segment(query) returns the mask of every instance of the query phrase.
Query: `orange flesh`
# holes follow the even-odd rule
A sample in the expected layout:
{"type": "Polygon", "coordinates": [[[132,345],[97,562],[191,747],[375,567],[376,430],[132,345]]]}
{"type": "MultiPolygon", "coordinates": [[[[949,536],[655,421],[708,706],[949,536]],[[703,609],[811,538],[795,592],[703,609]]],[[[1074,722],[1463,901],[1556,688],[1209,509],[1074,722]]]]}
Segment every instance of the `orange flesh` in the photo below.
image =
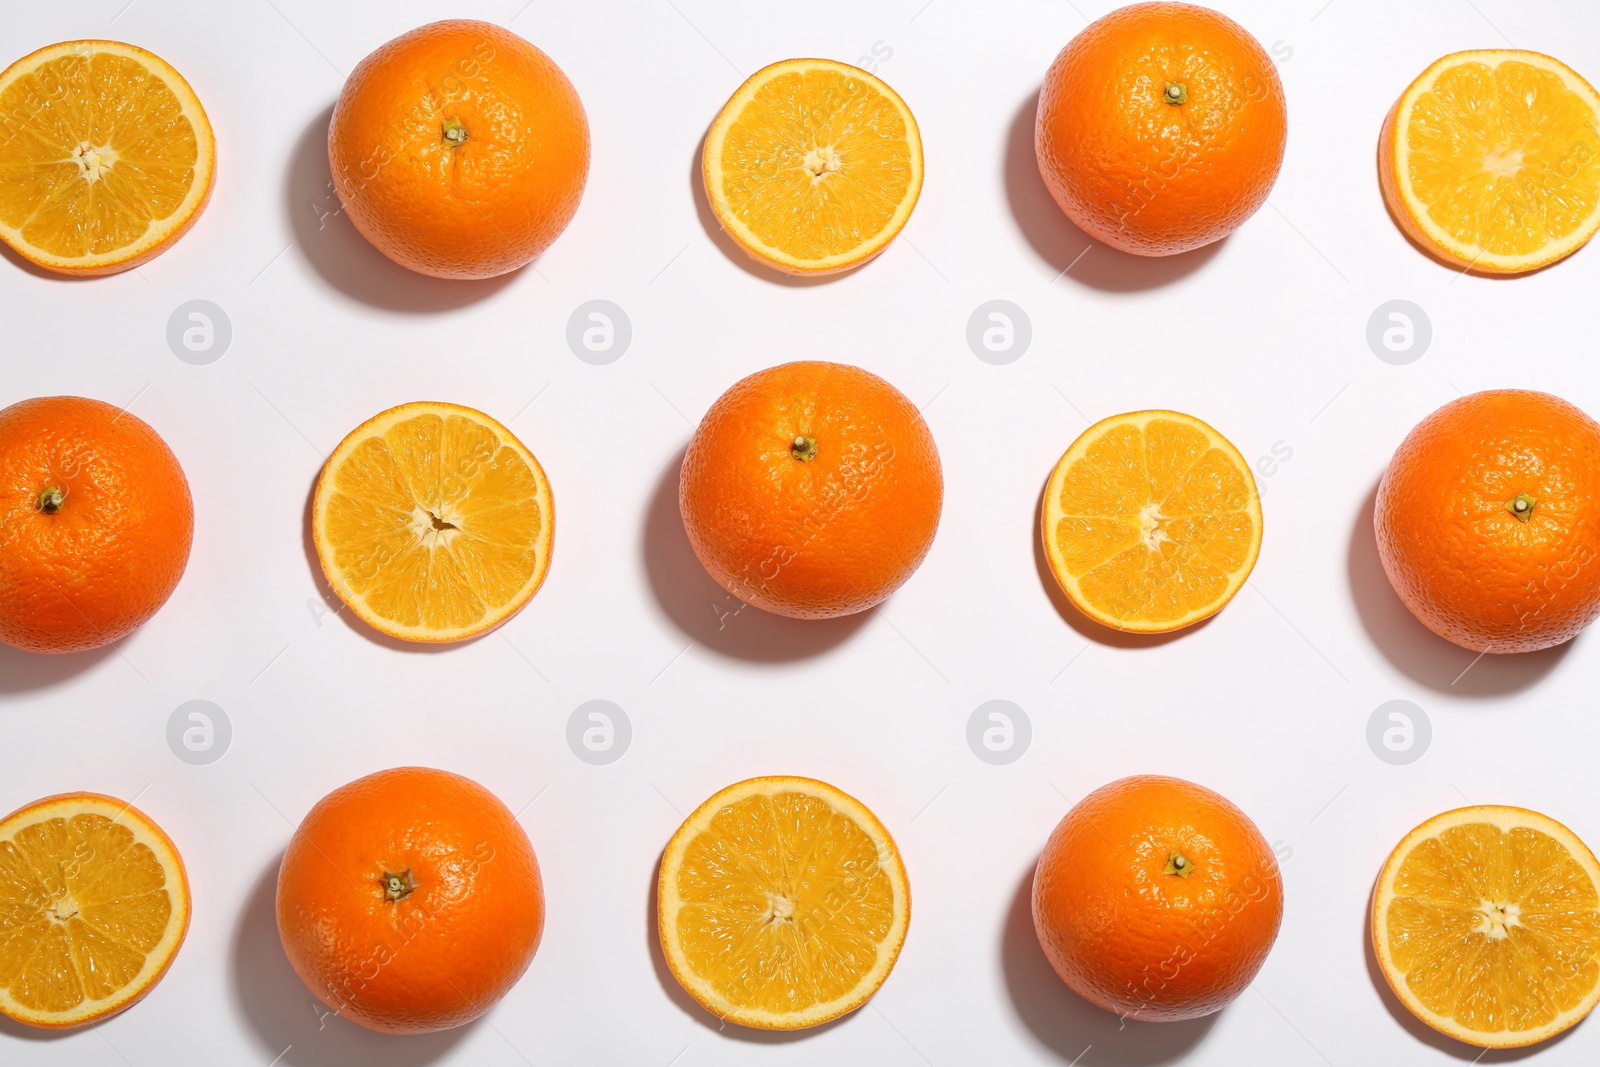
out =
{"type": "Polygon", "coordinates": [[[1062,460],[1050,483],[1045,515],[1045,533],[1051,565],[1068,596],[1094,618],[1118,628],[1155,631],[1179,628],[1214,612],[1242,586],[1259,550],[1261,527],[1259,503],[1253,480],[1236,451],[1206,426],[1176,413],[1138,413],[1107,420],[1086,432],[1062,460]]]}
{"type": "Polygon", "coordinates": [[[109,269],[128,259],[141,259],[178,234],[203,205],[211,177],[211,135],[200,107],[182,78],[148,53],[109,42],[81,42],[44,51],[57,53],[15,76],[0,91],[0,235],[29,258],[58,269],[89,271],[109,269]]]}
{"type": "Polygon", "coordinates": [[[135,812],[108,799],[42,801],[38,815],[19,813],[0,834],[0,1012],[36,1026],[63,1027],[88,1021],[130,1004],[158,979],[177,950],[187,924],[188,896],[178,859],[158,831],[138,828],[135,812]]]}
{"type": "Polygon", "coordinates": [[[502,438],[497,428],[471,417],[463,408],[408,416],[341,449],[330,462],[318,512],[319,549],[341,596],[355,597],[364,620],[371,616],[399,631],[395,636],[461,637],[505,615],[543,575],[549,555],[549,486],[522,451],[502,438]]]}

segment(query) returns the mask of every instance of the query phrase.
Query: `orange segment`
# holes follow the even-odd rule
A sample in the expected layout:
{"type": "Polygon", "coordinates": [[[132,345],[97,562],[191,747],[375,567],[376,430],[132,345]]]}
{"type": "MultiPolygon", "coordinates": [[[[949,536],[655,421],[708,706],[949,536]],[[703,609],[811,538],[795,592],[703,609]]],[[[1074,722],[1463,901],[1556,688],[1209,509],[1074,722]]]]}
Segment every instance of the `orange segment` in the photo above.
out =
{"type": "Polygon", "coordinates": [[[313,534],[321,564],[332,589],[361,619],[379,631],[404,640],[434,642],[459,640],[491,630],[521,609],[541,586],[550,562],[554,519],[551,489],[537,460],[509,430],[482,412],[452,404],[420,402],[389,409],[360,426],[344,439],[325,465],[313,502],[313,534]]]}
{"type": "Polygon", "coordinates": [[[132,268],[165,250],[193,224],[209,199],[214,177],[214,143],[208,119],[198,99],[180,74],[157,56],[135,46],[109,41],[74,41],[48,46],[12,64],[0,76],[0,236],[30,262],[66,274],[107,274],[132,268]]]}
{"type": "Polygon", "coordinates": [[[91,793],[49,797],[10,815],[0,825],[0,1014],[38,1028],[66,1028],[87,1024],[125,1009],[146,995],[167,971],[184,939],[191,911],[184,867],[170,839],[143,814],[120,801],[91,793]]]}
{"type": "Polygon", "coordinates": [[[1064,592],[1079,609],[1104,625],[1131,632],[1168,632],[1204,619],[1224,606],[1245,582],[1259,553],[1262,525],[1259,496],[1248,466],[1233,445],[1201,420],[1172,411],[1140,411],[1107,418],[1086,430],[1058,461],[1045,490],[1042,537],[1051,570],[1064,592]]]}
{"type": "Polygon", "coordinates": [[[794,59],[773,64],[752,75],[726,104],[707,134],[702,169],[709,201],[721,227],[754,259],[790,274],[826,274],[854,267],[878,254],[901,231],[915,204],[922,184],[922,150],[917,123],[902,99],[880,79],[856,67],[821,59],[794,59]]]}
{"type": "Polygon", "coordinates": [[[1582,1020],[1600,999],[1600,867],[1590,850],[1566,827],[1538,813],[1514,807],[1480,806],[1446,811],[1417,827],[1396,846],[1379,875],[1372,917],[1374,948],[1386,979],[1397,996],[1420,1020],[1451,1037],[1485,1048],[1519,1047],[1549,1038],[1582,1020]]]}
{"type": "Polygon", "coordinates": [[[658,914],[663,951],[674,976],[697,1001],[718,1016],[743,1025],[767,1029],[795,1029],[819,1024],[860,1007],[883,983],[898,957],[909,918],[909,892],[904,868],[892,838],[870,810],[827,783],[796,777],[765,777],[740,782],[711,797],[684,822],[664,851],[658,890],[658,914]]]}
{"type": "Polygon", "coordinates": [[[1402,95],[1385,123],[1380,146],[1380,179],[1388,205],[1405,232],[1430,252],[1453,265],[1488,273],[1521,273],[1556,261],[1585,244],[1600,226],[1600,97],[1582,77],[1552,57],[1516,49],[1458,52],[1435,61],[1402,95]]]}

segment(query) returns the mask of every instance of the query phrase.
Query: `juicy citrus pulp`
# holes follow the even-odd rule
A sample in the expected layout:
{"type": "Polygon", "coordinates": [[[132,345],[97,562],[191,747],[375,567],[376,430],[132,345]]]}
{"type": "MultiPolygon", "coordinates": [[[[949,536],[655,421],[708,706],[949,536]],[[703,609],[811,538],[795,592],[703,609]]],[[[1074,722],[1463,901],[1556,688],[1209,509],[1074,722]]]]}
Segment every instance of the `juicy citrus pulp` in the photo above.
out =
{"type": "Polygon", "coordinates": [[[39,266],[66,273],[103,274],[129,269],[161,252],[191,226],[210,196],[214,170],[214,142],[204,108],[180,74],[160,58],[133,45],[97,40],[66,42],[40,49],[0,72],[0,239],[39,266]]]}
{"type": "Polygon", "coordinates": [[[86,1024],[126,1008],[144,996],[165,973],[185,937],[191,910],[184,866],[170,840],[146,816],[120,801],[90,793],[48,797],[0,821],[0,1013],[35,1027],[63,1028],[86,1024]]]}
{"type": "Polygon", "coordinates": [[[1459,1040],[1489,1048],[1522,1046],[1548,1038],[1579,1022],[1600,999],[1600,867],[1587,847],[1565,826],[1535,812],[1512,807],[1480,806],[1444,812],[1416,828],[1395,848],[1382,869],[1374,897],[1372,941],[1383,972],[1398,999],[1424,1023],[1459,1040]]]}
{"type": "Polygon", "coordinates": [[[1403,93],[1385,125],[1380,154],[1380,177],[1390,208],[1409,235],[1446,262],[1488,273],[1514,273],[1534,269],[1566,256],[1587,242],[1600,226],[1600,97],[1584,79],[1555,59],[1529,51],[1485,50],[1454,53],[1435,62],[1403,93]]]}
{"type": "Polygon", "coordinates": [[[551,489],[537,460],[509,430],[482,412],[451,404],[418,401],[385,411],[351,432],[330,456],[319,480],[313,504],[313,533],[320,562],[332,589],[364,621],[381,632],[406,640],[438,642],[464,639],[496,626],[526,605],[544,579],[550,560],[554,519],[551,489]]]}
{"type": "Polygon", "coordinates": [[[901,98],[880,79],[856,67],[821,59],[794,59],[773,64],[753,74],[730,99],[712,125],[705,142],[703,172],[709,202],[720,224],[749,255],[779,270],[800,274],[822,274],[847,269],[875,256],[901,231],[915,204],[922,184],[922,150],[917,123],[901,98]]]}
{"type": "Polygon", "coordinates": [[[909,919],[909,891],[903,864],[888,832],[866,807],[830,785],[802,777],[765,777],[738,783],[711,797],[682,824],[665,849],[657,891],[661,944],[673,975],[698,1002],[718,1016],[750,1027],[791,1030],[821,1023],[858,1008],[883,984],[899,953],[909,919]]]}
{"type": "Polygon", "coordinates": [[[1051,571],[1070,600],[1093,619],[1118,630],[1165,633],[1202,620],[1224,606],[1245,582],[1258,556],[1263,528],[1259,497],[1248,466],[1233,445],[1202,421],[1173,411],[1141,411],[1110,417],[1088,428],[1058,461],[1045,490],[1042,536],[1051,571]]]}

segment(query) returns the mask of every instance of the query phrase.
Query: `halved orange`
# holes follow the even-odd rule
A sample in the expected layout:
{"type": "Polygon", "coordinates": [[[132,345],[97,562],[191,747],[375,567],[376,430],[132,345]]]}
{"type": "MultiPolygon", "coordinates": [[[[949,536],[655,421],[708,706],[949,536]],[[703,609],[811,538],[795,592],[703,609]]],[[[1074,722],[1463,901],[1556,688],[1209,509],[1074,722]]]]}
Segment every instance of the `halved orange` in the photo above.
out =
{"type": "Polygon", "coordinates": [[[124,802],[94,793],[53,796],[31,804],[0,821],[0,1013],[32,1027],[63,1029],[88,1024],[124,1010],[144,997],[165,975],[185,938],[190,918],[190,895],[184,866],[173,843],[148,817],[124,802]]]}
{"type": "Polygon", "coordinates": [[[1539,813],[1516,807],[1484,805],[1446,811],[1415,828],[1392,851],[1379,876],[1373,902],[1372,933],[1375,952],[1386,980],[1400,1001],[1424,1023],[1458,1040],[1486,1048],[1520,1047],[1547,1039],[1577,1024],[1600,1002],[1600,863],[1570,829],[1539,813]]]}
{"type": "Polygon", "coordinates": [[[796,275],[823,275],[856,267],[880,253],[903,228],[919,196],[923,174],[922,148],[917,123],[903,100],[884,81],[857,67],[825,59],[794,59],[771,64],[749,77],[722,109],[708,132],[703,153],[703,176],[710,205],[720,225],[746,253],[773,269],[796,275]]]}
{"type": "Polygon", "coordinates": [[[506,427],[478,410],[448,403],[416,402],[386,410],[350,432],[326,462],[313,499],[313,536],[321,566],[334,592],[366,623],[384,634],[414,642],[445,642],[465,639],[494,629],[526,605],[546,577],[552,549],[554,517],[551,488],[537,459],[506,427]]]}
{"type": "Polygon", "coordinates": [[[1537,269],[1576,251],[1600,228],[1600,95],[1575,71],[1549,56],[1522,50],[1480,50],[1454,53],[1436,61],[1406,88],[1384,123],[1379,148],[1380,185],[1387,204],[1403,231],[1424,249],[1452,266],[1492,274],[1513,274],[1537,269]]]}
{"type": "Polygon", "coordinates": [[[1260,500],[1251,471],[1233,444],[1200,419],[1173,411],[1146,410],[1109,417],[1086,429],[1059,460],[1047,484],[1042,509],[1042,537],[1051,572],[1072,603],[1094,620],[1118,630],[1146,633],[1169,632],[1202,620],[1220,610],[1244,584],[1259,554],[1262,532],[1260,500]]]}
{"type": "Polygon", "coordinates": [[[112,41],[85,40],[51,44],[17,61],[0,74],[0,237],[23,257],[44,268],[65,274],[102,275],[130,269],[160,254],[193,225],[210,197],[214,176],[214,139],[205,111],[185,79],[165,61],[140,47],[112,41]]]}
{"type": "Polygon", "coordinates": [[[832,786],[809,778],[774,776],[742,781],[715,794],[690,815],[666,845],[658,881],[658,919],[662,947],[671,973],[692,997],[716,1016],[750,1027],[785,1031],[820,1024],[861,1007],[885,981],[900,952],[910,917],[909,888],[903,863],[890,833],[863,804],[832,786]]]}

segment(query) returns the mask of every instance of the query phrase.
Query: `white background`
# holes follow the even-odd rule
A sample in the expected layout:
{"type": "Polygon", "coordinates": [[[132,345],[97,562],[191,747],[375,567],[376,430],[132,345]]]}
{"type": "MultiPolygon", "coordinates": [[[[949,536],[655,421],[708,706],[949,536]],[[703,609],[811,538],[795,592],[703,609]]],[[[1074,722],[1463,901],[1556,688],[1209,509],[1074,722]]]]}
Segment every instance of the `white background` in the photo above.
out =
{"type": "MultiPolygon", "coordinates": [[[[1474,660],[1412,622],[1381,577],[1370,532],[1372,490],[1388,456],[1414,422],[1459,393],[1504,386],[1540,387],[1600,413],[1593,337],[1596,250],[1519,281],[1459,277],[1412,249],[1385,215],[1373,168],[1379,123],[1405,84],[1441,53],[1515,42],[1600,77],[1600,21],[1588,4],[1499,0],[1230,0],[1220,3],[1278,58],[1291,116],[1287,161],[1269,205],[1221,246],[1153,262],[1088,244],[1047,199],[1032,158],[1033,95],[1056,50],[1113,3],[819,0],[786,6],[695,0],[592,3],[107,0],[6,6],[4,60],[61,39],[111,37],[147,46],[184,72],[209,110],[219,146],[215,199],[189,236],[140,271],[75,283],[0,262],[6,333],[1,401],[69,392],[129,405],[174,447],[197,502],[194,558],[167,608],[115,649],[52,659],[0,648],[0,811],[69,789],[134,798],[180,845],[194,886],[194,926],[170,974],[144,1003],[96,1029],[53,1038],[0,1025],[5,1064],[629,1064],[1368,1064],[1473,1062],[1479,1051],[1430,1036],[1384,990],[1364,943],[1369,890],[1383,857],[1413,824],[1468,800],[1544,810],[1598,846],[1594,634],[1547,653],[1474,660]],[[483,1022],[442,1036],[385,1039],[320,1014],[282,957],[272,918],[273,874],[293,824],[328,790],[373,770],[416,762],[471,775],[519,810],[545,872],[549,916],[543,947],[525,979],[483,1022]],[[801,623],[737,608],[697,567],[676,514],[676,464],[696,419],[739,376],[807,356],[854,362],[885,376],[925,409],[945,462],[946,508],[932,554],[887,607],[862,619],[801,623]],[[593,169],[576,221],[532,269],[489,283],[437,282],[390,265],[337,214],[324,149],[326,117],[346,72],[375,46],[421,23],[459,15],[504,23],[552,55],[580,90],[593,132],[593,169]],[[785,1037],[721,1030],[666,977],[649,919],[658,851],[689,809],[735,779],[776,772],[821,776],[863,799],[895,833],[911,877],[915,911],[900,964],[869,1007],[822,1030],[785,1037]],[[1034,858],[1056,820],[1090,788],[1139,771],[1177,774],[1216,788],[1248,811],[1285,860],[1286,924],[1254,987],[1218,1016],[1185,1025],[1126,1024],[1077,1000],[1051,973],[1034,940],[1025,895],[1034,858]],[[511,425],[549,471],[560,515],[550,579],[529,607],[494,636],[439,652],[397,646],[336,615],[307,544],[307,498],[324,456],[350,428],[385,407],[418,398],[476,405],[511,425]],[[1248,587],[1211,623],[1164,641],[1106,640],[1072,615],[1039,564],[1035,513],[1043,479],[1088,419],[1145,407],[1175,407],[1209,420],[1251,459],[1293,449],[1264,477],[1265,545],[1248,587]],[[927,183],[904,235],[866,269],[820,284],[789,284],[747,263],[715,234],[695,178],[704,128],[746,74],[778,58],[813,54],[855,62],[878,51],[878,71],[916,111],[925,143],[927,183]],[[564,741],[567,716],[589,699],[615,700],[633,721],[632,749],[610,767],[580,763],[564,741]],[[1032,718],[1032,747],[1009,767],[981,763],[964,740],[968,715],[988,699],[1014,700],[1032,718]],[[1365,323],[1378,305],[1403,297],[1426,309],[1435,337],[1420,362],[1392,367],[1368,350],[1365,323]],[[164,339],[168,315],[191,298],[215,301],[232,320],[232,347],[209,367],[181,363],[164,339]],[[980,362],[964,340],[968,315],[993,297],[1014,301],[1032,318],[1032,348],[1005,367],[980,362]],[[1385,764],[1366,745],[1367,717],[1389,699],[1416,701],[1434,725],[1431,749],[1409,767],[1385,764]],[[232,746],[218,763],[191,767],[168,750],[167,718],[189,699],[213,700],[232,719],[232,746]],[[627,310],[633,346],[609,367],[581,363],[564,341],[568,315],[595,297],[627,310]]],[[[1543,1064],[1594,1063],[1600,1035],[1592,1021],[1537,1052],[1543,1064]]]]}

